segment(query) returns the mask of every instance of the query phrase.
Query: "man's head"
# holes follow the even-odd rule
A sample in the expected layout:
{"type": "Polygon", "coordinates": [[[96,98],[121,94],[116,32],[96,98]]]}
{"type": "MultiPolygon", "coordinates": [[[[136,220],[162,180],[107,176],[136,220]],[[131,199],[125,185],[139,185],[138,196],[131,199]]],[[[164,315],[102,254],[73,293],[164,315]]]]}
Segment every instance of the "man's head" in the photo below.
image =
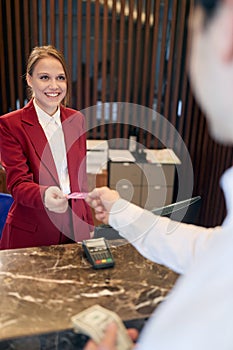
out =
{"type": "Polygon", "coordinates": [[[202,7],[207,17],[210,17],[213,12],[214,12],[216,8],[219,4],[221,0],[195,0],[195,4],[196,6],[198,5],[202,7]]]}
{"type": "Polygon", "coordinates": [[[214,138],[224,143],[233,144],[233,0],[198,0],[196,4],[194,12],[190,22],[190,27],[192,35],[192,41],[190,57],[190,73],[191,83],[196,97],[206,115],[210,127],[210,131],[214,138]]]}

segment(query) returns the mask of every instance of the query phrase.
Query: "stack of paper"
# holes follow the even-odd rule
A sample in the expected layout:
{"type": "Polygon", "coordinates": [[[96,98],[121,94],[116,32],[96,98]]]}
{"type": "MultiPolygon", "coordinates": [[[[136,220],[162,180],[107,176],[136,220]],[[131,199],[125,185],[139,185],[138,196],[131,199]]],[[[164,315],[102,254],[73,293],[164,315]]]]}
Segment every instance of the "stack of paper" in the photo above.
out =
{"type": "Polygon", "coordinates": [[[170,164],[179,164],[181,163],[179,159],[176,155],[172,149],[161,149],[157,150],[151,149],[145,149],[144,151],[146,154],[146,158],[149,163],[153,163],[170,164]]]}
{"type": "Polygon", "coordinates": [[[108,144],[107,140],[87,140],[87,173],[96,174],[101,173],[102,171],[107,169],[108,155],[108,144]]]}
{"type": "Polygon", "coordinates": [[[114,162],[135,162],[135,159],[131,152],[128,150],[114,149],[110,149],[109,152],[109,159],[114,162]]]}

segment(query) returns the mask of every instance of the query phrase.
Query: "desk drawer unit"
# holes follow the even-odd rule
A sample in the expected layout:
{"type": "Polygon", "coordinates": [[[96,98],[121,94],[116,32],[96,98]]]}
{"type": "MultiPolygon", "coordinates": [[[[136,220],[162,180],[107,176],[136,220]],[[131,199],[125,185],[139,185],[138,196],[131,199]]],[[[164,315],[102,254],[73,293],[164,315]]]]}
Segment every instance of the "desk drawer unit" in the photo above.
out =
{"type": "Polygon", "coordinates": [[[109,184],[112,185],[116,185],[120,180],[125,179],[129,181],[134,185],[136,185],[140,186],[141,184],[142,170],[140,165],[136,163],[122,162],[110,162],[109,165],[109,184]]]}
{"type": "Polygon", "coordinates": [[[143,207],[149,210],[169,204],[172,202],[175,171],[175,164],[139,163],[109,162],[109,187],[118,191],[121,197],[128,200],[133,203],[143,207]]]}
{"type": "Polygon", "coordinates": [[[173,187],[169,186],[171,187],[160,186],[156,185],[158,186],[143,186],[141,190],[141,206],[146,209],[151,210],[155,208],[158,208],[172,203],[173,191],[173,187]]]}
{"type": "Polygon", "coordinates": [[[175,166],[170,164],[144,164],[143,167],[142,183],[141,196],[141,206],[149,210],[163,206],[171,203],[172,202],[175,171],[175,166]]]}
{"type": "Polygon", "coordinates": [[[140,165],[135,163],[125,162],[109,162],[109,187],[118,191],[121,197],[135,204],[140,205],[141,203],[141,183],[142,171],[140,165]]]}
{"type": "Polygon", "coordinates": [[[175,167],[174,165],[162,164],[143,164],[142,167],[143,172],[142,179],[142,186],[148,185],[149,186],[156,186],[154,185],[163,186],[173,186],[174,183],[175,167]]]}

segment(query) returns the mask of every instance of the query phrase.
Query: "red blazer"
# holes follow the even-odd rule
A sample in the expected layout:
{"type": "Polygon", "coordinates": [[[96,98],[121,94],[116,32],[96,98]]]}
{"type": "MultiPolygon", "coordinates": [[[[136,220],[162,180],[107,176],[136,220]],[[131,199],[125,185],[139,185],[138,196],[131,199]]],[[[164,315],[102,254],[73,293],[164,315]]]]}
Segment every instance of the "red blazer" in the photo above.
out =
{"type": "MultiPolygon", "coordinates": [[[[79,242],[90,237],[90,232],[93,228],[92,214],[88,205],[84,200],[70,200],[70,205],[65,214],[59,214],[48,211],[43,204],[44,193],[48,186],[59,186],[58,176],[53,158],[46,137],[40,124],[32,100],[24,108],[12,112],[0,117],[0,141],[1,161],[6,170],[7,180],[7,186],[14,199],[13,204],[8,215],[0,243],[0,249],[5,249],[26,247],[68,243],[74,241],[79,242]]],[[[86,162],[86,142],[84,117],[80,112],[61,106],[61,116],[67,152],[67,159],[70,182],[71,192],[80,191],[87,191],[86,162]]]]}

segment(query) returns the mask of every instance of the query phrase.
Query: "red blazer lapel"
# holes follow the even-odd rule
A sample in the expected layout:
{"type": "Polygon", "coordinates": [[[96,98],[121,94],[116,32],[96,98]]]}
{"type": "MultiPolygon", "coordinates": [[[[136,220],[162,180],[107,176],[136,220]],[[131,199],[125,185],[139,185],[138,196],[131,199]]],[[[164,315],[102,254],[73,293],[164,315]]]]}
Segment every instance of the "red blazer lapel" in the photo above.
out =
{"type": "Polygon", "coordinates": [[[50,147],[44,132],[40,124],[39,123],[37,115],[32,100],[24,107],[22,119],[22,124],[30,140],[32,145],[34,148],[37,155],[48,171],[57,183],[59,184],[57,172],[56,168],[51,151],[50,147]]]}
{"type": "Polygon", "coordinates": [[[84,117],[80,112],[68,109],[64,109],[61,105],[61,115],[63,128],[65,139],[67,154],[67,160],[70,178],[71,191],[84,190],[83,183],[85,182],[86,170],[86,139],[84,123],[84,117]]]}

